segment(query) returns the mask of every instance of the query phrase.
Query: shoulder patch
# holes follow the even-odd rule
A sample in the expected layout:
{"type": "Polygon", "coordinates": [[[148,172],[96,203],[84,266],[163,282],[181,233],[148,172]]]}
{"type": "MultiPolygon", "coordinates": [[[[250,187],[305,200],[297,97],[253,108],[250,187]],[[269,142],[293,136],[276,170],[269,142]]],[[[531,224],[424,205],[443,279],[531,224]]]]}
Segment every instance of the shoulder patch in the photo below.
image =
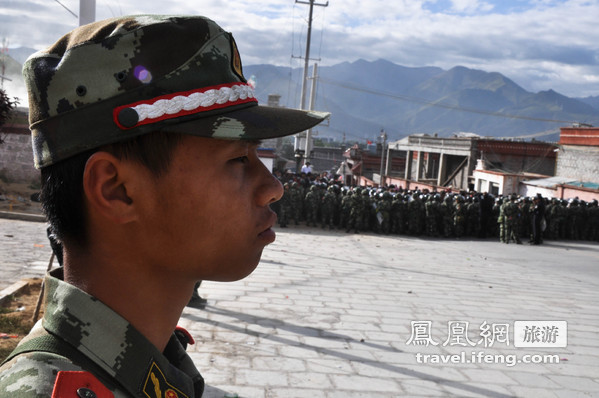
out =
{"type": "Polygon", "coordinates": [[[106,387],[91,373],[82,371],[60,371],[57,375],[52,395],[52,398],[114,398],[114,394],[106,387]]]}
{"type": "Polygon", "coordinates": [[[143,390],[144,395],[149,398],[187,398],[189,397],[169,383],[166,379],[165,375],[155,362],[153,362],[147,375],[143,390]]]}

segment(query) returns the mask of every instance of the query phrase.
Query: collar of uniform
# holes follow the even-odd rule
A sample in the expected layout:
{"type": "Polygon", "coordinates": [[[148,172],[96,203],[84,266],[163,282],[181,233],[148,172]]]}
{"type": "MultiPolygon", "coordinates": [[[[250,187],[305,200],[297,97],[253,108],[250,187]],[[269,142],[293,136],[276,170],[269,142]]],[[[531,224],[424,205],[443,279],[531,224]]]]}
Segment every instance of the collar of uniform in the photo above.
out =
{"type": "Polygon", "coordinates": [[[199,373],[173,334],[169,343],[168,358],[163,354],[126,320],[96,298],[63,281],[62,267],[48,274],[45,279],[46,293],[46,304],[43,325],[46,330],[70,343],[88,358],[103,369],[133,396],[148,398],[164,396],[183,398],[197,396],[200,382],[203,389],[203,382],[199,373]],[[175,342],[180,349],[171,349],[175,342]]]}

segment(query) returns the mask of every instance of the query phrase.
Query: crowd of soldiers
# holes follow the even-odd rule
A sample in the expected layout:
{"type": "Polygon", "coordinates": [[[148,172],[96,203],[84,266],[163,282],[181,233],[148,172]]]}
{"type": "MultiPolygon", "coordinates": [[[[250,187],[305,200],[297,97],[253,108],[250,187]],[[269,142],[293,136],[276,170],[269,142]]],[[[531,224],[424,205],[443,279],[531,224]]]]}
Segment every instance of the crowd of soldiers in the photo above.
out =
{"type": "Polygon", "coordinates": [[[599,241],[599,207],[597,201],[585,202],[576,198],[568,200],[543,198],[539,195],[533,198],[519,196],[515,194],[495,197],[490,194],[471,191],[452,192],[448,190],[440,192],[431,192],[426,189],[405,190],[400,187],[391,186],[382,188],[357,186],[353,187],[344,186],[331,179],[306,175],[286,174],[280,178],[284,188],[284,196],[272,207],[278,214],[279,226],[284,228],[291,224],[298,225],[305,222],[307,226],[344,230],[349,233],[372,232],[383,234],[390,234],[452,238],[476,237],[481,238],[496,238],[503,242],[540,244],[543,239],[580,240],[599,241]]]}

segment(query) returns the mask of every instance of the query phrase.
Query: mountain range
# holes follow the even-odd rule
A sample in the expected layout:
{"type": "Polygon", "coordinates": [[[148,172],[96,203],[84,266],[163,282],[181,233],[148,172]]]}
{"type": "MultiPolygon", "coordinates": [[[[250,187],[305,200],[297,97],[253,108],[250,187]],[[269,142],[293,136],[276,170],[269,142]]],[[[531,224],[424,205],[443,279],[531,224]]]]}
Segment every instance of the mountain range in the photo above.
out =
{"type": "MultiPolygon", "coordinates": [[[[575,123],[599,125],[599,96],[583,98],[570,98],[552,90],[530,93],[501,73],[483,71],[459,66],[446,70],[436,67],[406,67],[381,59],[373,62],[362,60],[318,68],[317,88],[314,109],[331,112],[330,121],[315,128],[315,135],[351,143],[377,139],[383,129],[391,142],[412,134],[436,134],[441,137],[448,137],[461,131],[491,137],[535,138],[544,141],[558,141],[560,128],[575,123]]],[[[280,95],[280,106],[299,108],[302,88],[303,69],[268,65],[244,65],[244,75],[255,82],[256,94],[261,104],[267,104],[269,94],[280,95]]],[[[20,80],[21,65],[34,50],[26,48],[10,49],[9,57],[5,57],[5,75],[14,80],[20,80]]],[[[309,104],[310,80],[307,85],[306,104],[309,104]]]]}
{"type": "MultiPolygon", "coordinates": [[[[528,92],[513,81],[500,73],[477,70],[459,66],[446,70],[435,67],[405,67],[382,59],[372,62],[362,60],[318,68],[318,85],[314,109],[332,112],[328,126],[317,126],[319,136],[340,138],[344,135],[349,142],[362,139],[375,140],[383,128],[391,141],[413,134],[436,134],[440,137],[448,137],[461,132],[475,133],[481,136],[531,138],[547,141],[558,141],[560,127],[570,126],[574,123],[599,125],[599,97],[570,98],[551,90],[534,93],[528,92]]],[[[302,68],[277,67],[270,65],[253,65],[244,68],[245,76],[253,76],[256,83],[256,93],[261,103],[266,103],[269,94],[281,94],[281,105],[298,108],[301,92],[302,68]]]]}

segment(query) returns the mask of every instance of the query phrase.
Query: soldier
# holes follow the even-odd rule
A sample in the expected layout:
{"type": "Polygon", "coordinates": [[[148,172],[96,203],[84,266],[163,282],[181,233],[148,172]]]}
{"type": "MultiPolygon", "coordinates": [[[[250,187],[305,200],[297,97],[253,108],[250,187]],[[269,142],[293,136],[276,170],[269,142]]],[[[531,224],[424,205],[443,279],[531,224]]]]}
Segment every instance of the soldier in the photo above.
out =
{"type": "Polygon", "coordinates": [[[425,204],[426,220],[426,231],[428,236],[435,237],[439,237],[439,228],[437,223],[438,221],[440,211],[440,205],[439,203],[440,199],[440,195],[436,194],[434,195],[430,195],[425,204]]]}
{"type": "Polygon", "coordinates": [[[346,232],[350,232],[353,228],[354,233],[358,233],[363,227],[364,212],[364,208],[362,198],[362,187],[356,187],[351,195],[350,210],[349,218],[347,223],[346,232]]]}
{"type": "Polygon", "coordinates": [[[506,204],[504,211],[504,220],[506,228],[505,231],[505,243],[509,243],[511,239],[518,244],[522,244],[519,235],[519,222],[521,216],[520,209],[516,202],[517,198],[516,194],[512,194],[506,204]]]}
{"type": "Polygon", "coordinates": [[[388,191],[382,192],[382,196],[378,203],[376,211],[377,216],[377,231],[380,233],[389,234],[391,231],[391,213],[392,201],[393,197],[388,191]]]}
{"type": "Polygon", "coordinates": [[[499,235],[501,243],[508,243],[507,236],[507,223],[505,215],[505,210],[509,202],[509,198],[502,198],[497,201],[502,203],[499,206],[499,215],[497,221],[499,225],[499,235]]]}
{"type": "Polygon", "coordinates": [[[532,236],[530,244],[537,245],[542,244],[542,237],[543,231],[542,224],[545,220],[545,204],[541,194],[537,194],[533,200],[533,206],[531,211],[532,215],[531,223],[532,225],[532,236]]]}
{"type": "Polygon", "coordinates": [[[456,196],[455,202],[454,215],[454,221],[453,225],[456,238],[460,238],[464,235],[465,231],[466,219],[466,210],[464,197],[461,194],[456,196]]]}
{"type": "Polygon", "coordinates": [[[480,232],[480,203],[478,195],[470,196],[468,202],[466,209],[467,215],[467,231],[466,235],[471,236],[479,236],[480,232]]]}
{"type": "Polygon", "coordinates": [[[575,240],[580,240],[580,229],[579,225],[581,220],[581,209],[579,205],[579,201],[578,197],[577,197],[570,200],[567,208],[566,229],[566,235],[568,239],[575,240]]]}
{"type": "Polygon", "coordinates": [[[588,216],[589,230],[588,234],[587,239],[591,241],[599,241],[599,210],[598,201],[595,199],[589,203],[588,208],[588,213],[587,211],[588,216]]]}
{"type": "Polygon", "coordinates": [[[411,198],[412,200],[408,202],[408,226],[410,235],[414,235],[417,236],[422,234],[424,228],[424,224],[425,214],[424,207],[421,198],[421,194],[418,190],[412,194],[411,198]]]}
{"type": "Polygon", "coordinates": [[[484,239],[490,234],[492,234],[493,227],[492,227],[490,222],[492,215],[494,202],[492,197],[486,191],[480,196],[479,217],[479,237],[484,239]]]}
{"type": "Polygon", "coordinates": [[[28,91],[35,166],[42,171],[41,200],[53,232],[63,245],[63,266],[49,273],[45,278],[46,297],[44,317],[0,367],[0,396],[20,398],[39,397],[201,397],[204,381],[184,349],[192,340],[186,332],[174,330],[198,280],[234,281],[245,277],[255,269],[265,246],[274,241],[275,214],[268,206],[282,196],[283,187],[257,157],[258,140],[298,133],[320,122],[325,114],[259,106],[242,72],[241,61],[232,36],[210,20],[199,16],[143,16],[112,18],[75,29],[49,48],[30,56],[23,68],[28,91]]]}
{"type": "Polygon", "coordinates": [[[288,183],[283,184],[284,190],[283,194],[279,202],[279,212],[278,219],[280,227],[287,227],[289,220],[289,216],[292,210],[291,206],[290,189],[290,184],[288,183]]]}
{"type": "Polygon", "coordinates": [[[368,231],[372,230],[372,225],[374,225],[374,220],[376,212],[372,201],[370,197],[370,191],[368,188],[364,188],[361,192],[362,196],[361,200],[362,208],[362,219],[361,221],[362,225],[361,230],[368,231]]]}
{"type": "Polygon", "coordinates": [[[532,227],[533,209],[532,201],[529,197],[525,197],[519,204],[520,208],[520,212],[522,216],[520,224],[520,233],[519,237],[523,236],[531,240],[534,240],[532,227]]]}
{"type": "Polygon", "coordinates": [[[403,208],[405,208],[405,204],[403,201],[403,195],[397,192],[392,201],[391,208],[391,230],[393,234],[405,234],[405,212],[403,208]]]}
{"type": "Polygon", "coordinates": [[[335,186],[331,185],[327,189],[322,200],[322,204],[321,208],[322,214],[322,226],[323,230],[328,224],[330,230],[334,228],[334,224],[335,214],[337,211],[337,196],[335,192],[335,186]]]}
{"type": "Polygon", "coordinates": [[[303,198],[302,189],[298,183],[298,182],[294,181],[291,185],[290,192],[290,199],[291,207],[290,218],[293,218],[295,225],[298,225],[302,218],[303,206],[303,198]]]}
{"type": "Polygon", "coordinates": [[[305,207],[306,219],[306,226],[316,226],[316,223],[318,216],[320,201],[317,191],[317,185],[312,185],[309,190],[305,197],[304,203],[305,207]]]}
{"type": "Polygon", "coordinates": [[[351,210],[352,194],[351,190],[348,189],[343,191],[346,193],[342,196],[340,207],[339,224],[339,229],[347,228],[347,226],[349,219],[351,210]]]}
{"type": "Polygon", "coordinates": [[[454,214],[454,209],[453,200],[451,195],[447,195],[442,203],[441,210],[443,222],[443,236],[446,238],[453,236],[453,232],[454,228],[453,226],[454,214]]]}

